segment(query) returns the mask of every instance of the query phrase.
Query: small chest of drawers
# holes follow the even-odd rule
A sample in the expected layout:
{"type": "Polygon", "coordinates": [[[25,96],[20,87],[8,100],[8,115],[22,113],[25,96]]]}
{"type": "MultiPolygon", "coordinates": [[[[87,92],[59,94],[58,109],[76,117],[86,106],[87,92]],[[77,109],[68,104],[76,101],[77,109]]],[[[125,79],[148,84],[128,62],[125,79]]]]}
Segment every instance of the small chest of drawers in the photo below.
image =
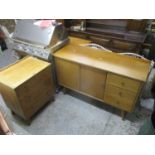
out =
{"type": "Polygon", "coordinates": [[[53,99],[54,95],[54,88],[51,69],[51,64],[33,57],[26,57],[9,66],[5,68],[0,71],[0,92],[5,101],[5,102],[12,112],[18,115],[24,119],[24,120],[29,121],[32,116],[42,107],[50,100],[53,99]]]}

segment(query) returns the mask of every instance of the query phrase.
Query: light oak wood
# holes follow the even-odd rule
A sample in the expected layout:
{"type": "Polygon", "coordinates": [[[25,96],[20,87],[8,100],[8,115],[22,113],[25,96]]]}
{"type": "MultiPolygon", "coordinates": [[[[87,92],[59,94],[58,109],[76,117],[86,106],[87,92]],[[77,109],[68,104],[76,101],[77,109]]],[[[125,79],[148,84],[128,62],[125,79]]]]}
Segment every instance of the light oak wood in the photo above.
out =
{"type": "Polygon", "coordinates": [[[49,63],[48,63],[44,61],[40,61],[36,58],[32,57],[30,57],[28,56],[21,60],[23,61],[18,61],[14,64],[10,65],[3,69],[0,73],[0,82],[4,83],[8,85],[12,88],[15,88],[28,79],[32,78],[35,75],[41,71],[45,68],[49,66],[49,63]]]}
{"type": "Polygon", "coordinates": [[[75,45],[77,45],[88,44],[92,42],[89,40],[79,38],[75,37],[71,37],[70,35],[69,40],[70,38],[70,44],[75,45]]]}
{"type": "Polygon", "coordinates": [[[104,97],[104,100],[105,102],[110,104],[120,109],[130,112],[133,110],[132,108],[135,103],[136,97],[138,94],[137,95],[138,91],[137,93],[133,93],[124,89],[119,88],[109,84],[110,85],[106,85],[104,97]]]}
{"type": "MultiPolygon", "coordinates": [[[[71,67],[74,71],[75,72],[76,69],[73,69],[73,67],[75,64],[71,62],[67,64],[68,62],[60,59],[56,59],[57,73],[59,84],[67,88],[80,92],[81,90],[82,94],[84,94],[92,97],[101,101],[105,102],[118,108],[130,112],[132,111],[135,105],[137,97],[139,94],[140,87],[138,87],[137,91],[130,91],[129,89],[125,89],[120,87],[117,87],[115,84],[113,85],[106,82],[106,77],[107,73],[100,70],[96,70],[96,69],[77,64],[76,68],[78,68],[78,70],[75,75],[74,73],[72,75],[68,77],[67,75],[71,73],[71,72],[69,73],[70,69],[65,68],[66,72],[65,71],[63,75],[63,69],[62,71],[63,66],[68,65],[71,67]],[[64,64],[62,65],[59,64],[64,64]]],[[[126,79],[130,81],[130,79],[126,79]]]]}
{"type": "MultiPolygon", "coordinates": [[[[16,90],[11,88],[10,86],[5,85],[5,84],[0,82],[0,92],[6,104],[11,110],[12,111],[18,115],[22,117],[24,117],[24,115],[22,109],[20,105],[19,100],[16,93],[16,90]]],[[[25,91],[24,94],[26,93],[25,91]]]]}
{"type": "Polygon", "coordinates": [[[139,90],[140,85],[140,81],[138,81],[131,79],[121,76],[116,75],[111,73],[108,73],[107,78],[107,84],[111,84],[117,87],[118,87],[129,90],[129,91],[136,92],[139,90]]]}
{"type": "Polygon", "coordinates": [[[116,74],[120,75],[136,80],[145,82],[147,79],[148,74],[150,70],[150,61],[140,59],[122,55],[115,53],[107,52],[96,49],[94,49],[87,47],[83,47],[69,44],[53,54],[53,56],[59,58],[76,63],[88,66],[102,70],[110,72],[116,74]]]}
{"type": "Polygon", "coordinates": [[[28,120],[44,105],[50,100],[54,97],[54,86],[52,76],[51,68],[51,64],[38,59],[33,57],[27,57],[23,59],[22,59],[14,64],[11,65],[0,71],[0,92],[2,95],[8,107],[16,114],[22,117],[23,119],[28,120]]]}
{"type": "Polygon", "coordinates": [[[79,65],[75,63],[73,63],[59,59],[55,59],[56,67],[57,75],[59,83],[59,84],[67,87],[72,89],[76,89],[79,90],[79,73],[80,75],[79,69],[79,65]]]}
{"type": "Polygon", "coordinates": [[[111,105],[118,108],[124,112],[122,114],[126,112],[132,112],[139,97],[142,91],[142,87],[147,79],[150,69],[151,61],[143,60],[131,57],[119,55],[120,54],[106,52],[86,47],[82,47],[70,44],[61,49],[55,53],[53,55],[56,61],[57,74],[58,80],[59,85],[60,85],[78,92],[85,95],[89,96],[93,98],[111,105]]]}
{"type": "Polygon", "coordinates": [[[106,72],[95,69],[89,67],[81,66],[80,75],[80,90],[85,93],[100,99],[103,100],[104,96],[104,91],[106,79],[106,72]]]}

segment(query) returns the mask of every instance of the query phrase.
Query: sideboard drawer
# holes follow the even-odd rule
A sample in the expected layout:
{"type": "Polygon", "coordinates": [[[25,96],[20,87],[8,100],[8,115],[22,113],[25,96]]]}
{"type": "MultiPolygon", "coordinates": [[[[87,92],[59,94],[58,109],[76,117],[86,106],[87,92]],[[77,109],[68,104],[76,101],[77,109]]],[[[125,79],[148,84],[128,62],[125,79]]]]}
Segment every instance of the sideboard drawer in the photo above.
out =
{"type": "Polygon", "coordinates": [[[124,77],[110,73],[108,73],[107,79],[107,83],[110,84],[111,84],[115,86],[120,87],[124,89],[126,89],[133,92],[138,92],[140,85],[140,83],[141,82],[137,81],[124,77]]]}
{"type": "Polygon", "coordinates": [[[105,102],[110,104],[116,107],[129,112],[131,111],[133,106],[135,103],[136,96],[137,94],[123,89],[119,88],[109,84],[110,85],[106,85],[105,93],[104,96],[104,100],[105,102]]]}

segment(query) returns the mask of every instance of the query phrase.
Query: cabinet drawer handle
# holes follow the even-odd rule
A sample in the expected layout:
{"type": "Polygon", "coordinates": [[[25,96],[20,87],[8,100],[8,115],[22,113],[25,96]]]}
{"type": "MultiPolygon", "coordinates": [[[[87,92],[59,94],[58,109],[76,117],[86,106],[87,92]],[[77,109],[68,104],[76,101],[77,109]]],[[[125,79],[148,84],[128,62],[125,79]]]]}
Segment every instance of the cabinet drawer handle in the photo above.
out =
{"type": "Polygon", "coordinates": [[[125,86],[125,83],[123,82],[120,83],[122,84],[120,85],[125,86]]]}
{"type": "Polygon", "coordinates": [[[119,101],[116,101],[116,104],[119,105],[119,101]]]}
{"type": "Polygon", "coordinates": [[[119,96],[122,96],[122,92],[119,92],[119,96]]]}

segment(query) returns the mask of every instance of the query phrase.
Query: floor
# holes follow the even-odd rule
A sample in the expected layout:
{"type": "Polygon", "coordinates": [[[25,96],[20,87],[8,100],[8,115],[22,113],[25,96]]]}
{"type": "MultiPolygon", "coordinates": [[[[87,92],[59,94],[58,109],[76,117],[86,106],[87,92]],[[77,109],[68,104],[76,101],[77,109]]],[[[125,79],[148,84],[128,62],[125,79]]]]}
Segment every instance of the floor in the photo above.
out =
{"type": "MultiPolygon", "coordinates": [[[[13,132],[18,135],[19,134],[25,135],[29,134],[36,135],[40,135],[44,134],[51,135],[59,135],[63,134],[68,135],[74,134],[75,135],[81,135],[79,134],[85,135],[92,134],[90,135],[115,134],[120,134],[118,135],[126,134],[124,135],[131,134],[137,134],[145,119],[149,117],[151,113],[151,111],[144,108],[136,108],[134,112],[130,114],[127,114],[124,121],[120,116],[120,111],[112,107],[94,100],[71,91],[68,91],[67,94],[63,94],[61,91],[54,97],[56,97],[55,101],[46,105],[32,120],[31,125],[27,125],[18,117],[12,115],[10,111],[6,106],[4,100],[0,95],[0,107],[10,126],[13,132]]],[[[0,68],[4,67],[16,61],[17,59],[12,51],[6,50],[0,57],[0,68]]]]}

